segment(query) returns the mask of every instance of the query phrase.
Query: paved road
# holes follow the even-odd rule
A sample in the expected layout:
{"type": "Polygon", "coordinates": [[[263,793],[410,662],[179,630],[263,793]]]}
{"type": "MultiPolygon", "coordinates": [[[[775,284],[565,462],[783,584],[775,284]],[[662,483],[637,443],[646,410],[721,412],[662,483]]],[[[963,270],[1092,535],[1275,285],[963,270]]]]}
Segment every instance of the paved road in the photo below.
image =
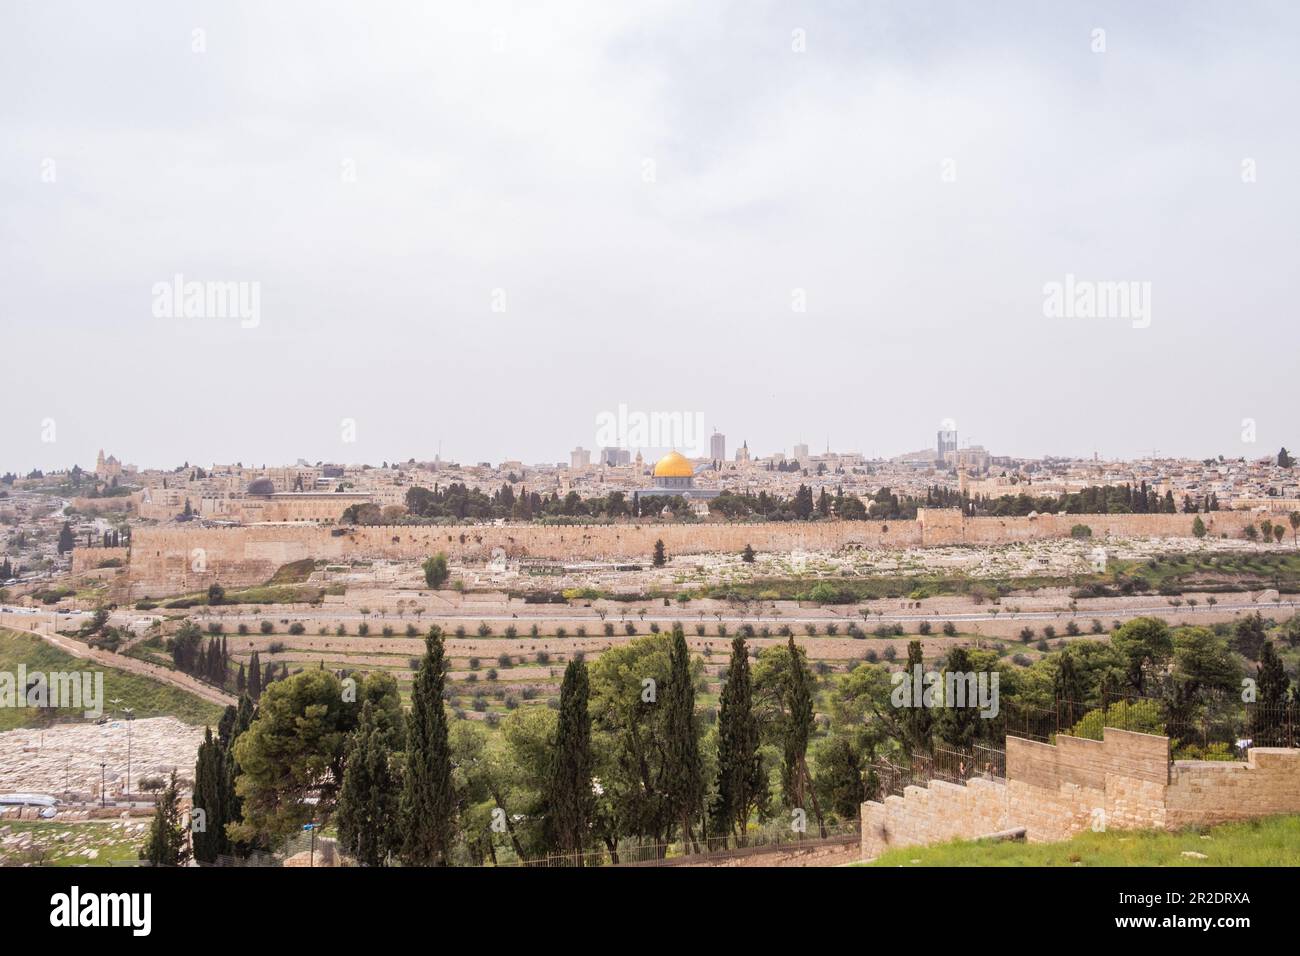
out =
{"type": "MultiPolygon", "coordinates": [[[[1069,617],[1082,618],[1102,617],[1124,619],[1143,615],[1184,618],[1188,615],[1228,614],[1240,611],[1276,611],[1283,608],[1295,610],[1299,604],[1294,599],[1280,602],[1251,602],[1175,607],[1166,604],[1108,609],[1081,608],[1077,611],[967,612],[960,613],[924,612],[870,614],[865,620],[868,624],[948,621],[963,622],[1056,620],[1069,617]]],[[[366,617],[353,610],[329,610],[325,609],[289,610],[267,606],[257,615],[244,613],[213,615],[208,619],[228,624],[257,623],[263,619],[301,621],[365,621],[375,627],[386,625],[402,628],[409,622],[420,626],[423,621],[498,621],[507,620],[568,622],[578,619],[600,620],[587,608],[575,608],[556,614],[535,615],[528,613],[527,608],[551,608],[557,605],[517,605],[519,611],[499,612],[452,610],[426,614],[421,617],[371,614],[366,617]]],[[[769,611],[744,613],[724,611],[721,622],[740,623],[763,620],[802,624],[843,623],[864,620],[856,611],[848,611],[838,614],[805,615],[774,614],[769,611]]],[[[697,619],[700,612],[687,608],[668,611],[648,608],[644,618],[635,613],[607,615],[606,620],[616,622],[624,620],[667,623],[697,619]]],[[[704,620],[719,620],[715,613],[705,612],[704,620]]]]}

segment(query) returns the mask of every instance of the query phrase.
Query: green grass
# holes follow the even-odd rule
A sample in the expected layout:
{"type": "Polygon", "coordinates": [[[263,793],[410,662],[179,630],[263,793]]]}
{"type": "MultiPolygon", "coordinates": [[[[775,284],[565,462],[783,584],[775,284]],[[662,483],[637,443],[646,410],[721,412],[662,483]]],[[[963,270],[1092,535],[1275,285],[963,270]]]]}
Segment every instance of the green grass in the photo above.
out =
{"type": "Polygon", "coordinates": [[[1280,816],[1203,828],[1194,828],[1177,832],[1112,830],[1104,833],[1085,832],[1066,842],[1041,844],[985,841],[958,841],[927,847],[893,849],[865,866],[1018,866],[1039,867],[1062,866],[1300,866],[1300,816],[1280,816]],[[1186,851],[1207,855],[1205,859],[1181,855],[1186,851]]]}
{"type": "MultiPolygon", "coordinates": [[[[25,665],[28,672],[43,671],[81,672],[102,670],[104,674],[104,701],[120,698],[122,707],[131,708],[137,718],[171,716],[193,725],[216,725],[224,708],[148,677],[126,672],[73,657],[34,636],[0,629],[0,670],[16,675],[20,664],[25,665]]],[[[0,731],[36,725],[42,713],[31,708],[0,708],[0,731]]],[[[61,709],[52,712],[63,716],[82,716],[82,712],[61,709]]]]}
{"type": "Polygon", "coordinates": [[[13,847],[0,850],[0,866],[35,864],[43,866],[108,866],[114,861],[136,860],[145,840],[146,830],[130,831],[122,829],[118,821],[91,821],[75,823],[61,823],[57,821],[5,821],[0,826],[9,826],[11,836],[25,832],[31,835],[33,846],[23,851],[13,847]],[[92,850],[98,853],[93,859],[89,854],[92,850]]]}

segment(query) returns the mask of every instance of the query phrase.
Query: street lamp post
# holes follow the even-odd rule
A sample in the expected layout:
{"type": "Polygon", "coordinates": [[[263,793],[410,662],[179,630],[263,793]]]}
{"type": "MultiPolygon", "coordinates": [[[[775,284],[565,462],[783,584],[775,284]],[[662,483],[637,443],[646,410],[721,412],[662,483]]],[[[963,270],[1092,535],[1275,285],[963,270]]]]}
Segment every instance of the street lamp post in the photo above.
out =
{"type": "Polygon", "coordinates": [[[125,712],[128,730],[128,762],[126,784],[126,792],[129,804],[131,801],[131,792],[130,788],[131,778],[132,742],[132,728],[134,717],[133,709],[126,707],[125,712]]]}

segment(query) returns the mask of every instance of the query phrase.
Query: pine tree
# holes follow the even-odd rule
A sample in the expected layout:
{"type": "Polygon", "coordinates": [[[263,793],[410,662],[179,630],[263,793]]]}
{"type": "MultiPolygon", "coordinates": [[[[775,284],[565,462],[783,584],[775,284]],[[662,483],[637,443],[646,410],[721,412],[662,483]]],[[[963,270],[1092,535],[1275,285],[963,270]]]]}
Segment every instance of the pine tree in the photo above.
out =
{"type": "Polygon", "coordinates": [[[146,842],[138,857],[153,866],[178,866],[187,861],[189,853],[184,844],[184,833],[181,821],[180,799],[176,773],[173,769],[168,785],[159,798],[146,842]]]}
{"type": "Polygon", "coordinates": [[[764,785],[759,747],[759,727],[752,708],[752,685],[748,652],[743,637],[737,636],[732,639],[732,652],[725,684],[721,692],[718,738],[718,773],[716,814],[726,832],[734,830],[739,846],[745,845],[747,825],[752,809],[760,805],[764,785]]]}
{"type": "Polygon", "coordinates": [[[590,690],[586,662],[580,657],[570,661],[566,668],[561,689],[557,731],[544,800],[550,842],[560,853],[573,856],[581,864],[581,852],[586,848],[594,807],[592,787],[593,759],[591,744],[591,727],[588,704],[590,690]]]}
{"type": "Polygon", "coordinates": [[[452,782],[447,720],[443,700],[446,664],[441,630],[434,625],[426,638],[426,650],[413,684],[408,722],[406,774],[402,802],[402,815],[406,834],[403,855],[405,862],[411,865],[446,865],[449,861],[453,832],[454,796],[452,782]]]}
{"type": "Polygon", "coordinates": [[[664,778],[667,782],[665,796],[670,819],[681,821],[683,845],[689,845],[693,838],[691,823],[698,815],[703,806],[704,794],[703,769],[701,760],[695,712],[695,689],[690,677],[689,656],[682,625],[676,622],[671,633],[670,670],[664,729],[665,740],[664,778]]]}
{"type": "Polygon", "coordinates": [[[666,563],[666,556],[664,543],[661,539],[657,539],[654,546],[652,561],[654,567],[663,567],[666,563]]]}
{"type": "Polygon", "coordinates": [[[346,763],[336,814],[339,835],[342,846],[364,866],[382,866],[400,847],[399,813],[400,795],[399,783],[388,738],[376,715],[372,701],[365,700],[357,727],[350,736],[347,750],[346,763]]]}

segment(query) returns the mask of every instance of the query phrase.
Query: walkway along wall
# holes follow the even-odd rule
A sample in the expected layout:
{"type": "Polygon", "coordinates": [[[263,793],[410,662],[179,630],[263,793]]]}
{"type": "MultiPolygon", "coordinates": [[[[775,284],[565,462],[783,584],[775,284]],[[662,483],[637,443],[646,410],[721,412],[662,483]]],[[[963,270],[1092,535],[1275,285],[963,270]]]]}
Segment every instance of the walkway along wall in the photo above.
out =
{"type": "Polygon", "coordinates": [[[982,837],[1002,830],[1024,827],[1028,841],[1054,843],[1090,828],[1122,829],[1175,828],[1300,811],[1300,749],[1252,748],[1246,762],[1181,761],[1169,763],[1169,738],[1105,728],[1102,742],[1058,735],[1055,745],[1007,737],[1006,781],[975,779],[962,786],[934,780],[928,787],[908,786],[903,796],[888,796],[883,802],[869,801],[862,805],[861,854],[869,860],[892,848],[982,837]]]}

